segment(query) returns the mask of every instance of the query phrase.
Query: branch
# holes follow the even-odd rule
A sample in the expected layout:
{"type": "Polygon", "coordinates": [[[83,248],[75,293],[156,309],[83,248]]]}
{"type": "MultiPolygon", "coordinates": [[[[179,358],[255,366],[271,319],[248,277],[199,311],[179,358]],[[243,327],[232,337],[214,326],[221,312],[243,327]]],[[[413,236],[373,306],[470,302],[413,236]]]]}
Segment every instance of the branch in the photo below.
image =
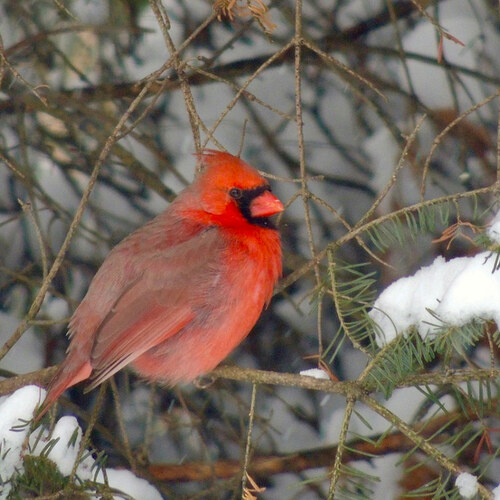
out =
{"type": "MultiPolygon", "coordinates": [[[[355,381],[337,381],[323,380],[292,373],[282,373],[270,371],[243,368],[223,365],[218,367],[203,378],[203,387],[207,387],[214,381],[220,378],[237,381],[242,381],[257,384],[276,385],[284,387],[291,387],[355,397],[375,391],[375,386],[355,381]]],[[[395,387],[398,388],[424,386],[431,384],[441,385],[446,384],[456,384],[464,382],[487,380],[497,380],[500,376],[500,370],[488,369],[478,369],[474,370],[449,370],[445,373],[429,372],[409,376],[395,387]]],[[[0,382],[0,396],[9,394],[22,387],[29,384],[34,384],[46,387],[57,370],[57,366],[51,367],[21,375],[17,375],[4,370],[0,375],[12,377],[0,382]]]]}

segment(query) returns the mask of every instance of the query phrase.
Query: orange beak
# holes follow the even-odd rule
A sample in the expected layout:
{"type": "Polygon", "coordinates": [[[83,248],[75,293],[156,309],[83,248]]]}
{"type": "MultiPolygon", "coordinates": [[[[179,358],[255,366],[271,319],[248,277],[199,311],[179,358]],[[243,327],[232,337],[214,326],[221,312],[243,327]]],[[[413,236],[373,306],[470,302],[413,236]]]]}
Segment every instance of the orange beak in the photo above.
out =
{"type": "Polygon", "coordinates": [[[251,202],[250,207],[250,212],[252,217],[268,217],[283,211],[284,208],[280,200],[269,191],[265,191],[265,192],[257,197],[251,202]]]}

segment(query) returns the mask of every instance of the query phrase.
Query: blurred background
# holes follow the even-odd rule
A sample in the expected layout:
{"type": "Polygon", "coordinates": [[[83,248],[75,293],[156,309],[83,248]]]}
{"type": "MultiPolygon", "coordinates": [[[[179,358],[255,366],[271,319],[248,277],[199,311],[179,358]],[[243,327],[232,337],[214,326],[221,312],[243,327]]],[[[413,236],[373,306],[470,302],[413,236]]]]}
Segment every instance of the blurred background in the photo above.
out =
{"type": "MultiPolygon", "coordinates": [[[[475,239],[493,214],[498,168],[499,5],[489,0],[383,1],[374,0],[242,1],[170,0],[164,3],[127,0],[3,0],[0,9],[0,346],[10,338],[26,314],[63,243],[96,164],[101,168],[70,246],[37,312],[18,341],[0,361],[4,376],[34,371],[61,362],[66,349],[66,324],[108,251],[126,235],[161,211],[194,176],[198,148],[226,149],[268,174],[275,193],[287,205],[279,224],[284,249],[284,275],[273,300],[248,338],[225,362],[238,367],[296,373],[320,365],[335,380],[356,380],[376,350],[366,313],[382,288],[442,255],[448,258],[476,253],[475,239]],[[125,121],[108,153],[102,156],[104,146],[122,117],[125,121]],[[131,114],[124,115],[139,95],[131,114]]],[[[117,393],[108,392],[89,445],[106,452],[108,464],[134,469],[155,483],[166,498],[239,498],[253,384],[221,379],[169,389],[148,386],[126,369],[116,376],[117,393]],[[212,465],[205,474],[160,480],[149,464],[188,464],[194,461],[212,465]],[[135,464],[117,432],[117,410],[124,421],[135,464]]],[[[350,425],[347,440],[381,439],[391,423],[358,406],[351,417],[344,396],[286,386],[257,386],[250,463],[253,457],[289,457],[281,471],[249,472],[263,492],[246,494],[271,499],[314,499],[332,496],[329,471],[338,470],[336,498],[396,498],[425,484],[433,485],[434,498],[444,498],[454,486],[438,468],[430,465],[418,484],[403,443],[373,457],[355,456],[341,469],[332,469],[343,421],[350,425]]],[[[409,425],[428,415],[430,406],[451,393],[442,385],[431,397],[412,387],[395,390],[389,403],[409,425]]],[[[462,368],[487,362],[492,351],[485,340],[466,356],[436,357],[426,368],[462,368]]],[[[98,393],[85,394],[79,385],[67,393],[72,403],[62,402],[60,412],[78,414],[84,425],[98,393]]],[[[455,453],[456,464],[470,466],[477,440],[455,453]]],[[[492,460],[484,480],[498,483],[498,465],[492,460]]],[[[478,431],[476,419],[464,439],[478,431]]]]}

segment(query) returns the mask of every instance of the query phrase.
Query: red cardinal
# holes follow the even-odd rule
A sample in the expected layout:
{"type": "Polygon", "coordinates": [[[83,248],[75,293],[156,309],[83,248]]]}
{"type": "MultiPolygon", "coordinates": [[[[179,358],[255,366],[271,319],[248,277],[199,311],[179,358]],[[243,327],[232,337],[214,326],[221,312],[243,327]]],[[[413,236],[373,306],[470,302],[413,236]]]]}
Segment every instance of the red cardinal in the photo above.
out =
{"type": "Polygon", "coordinates": [[[69,324],[70,343],[66,357],[50,384],[40,417],[68,387],[91,377],[90,390],[130,363],[136,372],[147,379],[172,384],[182,381],[189,381],[213,369],[247,336],[271,297],[274,286],[281,273],[281,247],[279,234],[269,217],[283,210],[283,205],[271,192],[269,184],[256,170],[233,155],[206,149],[200,156],[204,171],[164,212],[127,237],[110,252],[95,276],[86,295],[74,313],[69,324]]]}

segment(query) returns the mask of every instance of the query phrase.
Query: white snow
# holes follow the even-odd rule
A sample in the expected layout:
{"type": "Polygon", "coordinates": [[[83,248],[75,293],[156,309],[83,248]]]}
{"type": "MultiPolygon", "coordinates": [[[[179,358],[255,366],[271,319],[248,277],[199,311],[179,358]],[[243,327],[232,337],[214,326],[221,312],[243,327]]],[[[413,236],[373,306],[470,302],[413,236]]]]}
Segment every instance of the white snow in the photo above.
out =
{"type": "MultiPolygon", "coordinates": [[[[107,469],[106,471],[109,486],[125,493],[131,497],[143,500],[162,500],[162,498],[158,491],[149,483],[145,480],[137,477],[131,472],[127,470],[107,469]]],[[[119,495],[115,495],[114,499],[124,498],[119,495]]]]}
{"type": "Polygon", "coordinates": [[[328,380],[329,378],[328,374],[323,370],[322,369],[312,368],[313,369],[309,369],[301,371],[300,370],[300,375],[305,376],[306,376],[318,379],[324,379],[328,380]]]}
{"type": "Polygon", "coordinates": [[[500,485],[498,485],[498,486],[494,488],[492,492],[494,496],[494,499],[492,500],[500,500],[500,485]]]}
{"type": "MultiPolygon", "coordinates": [[[[41,428],[34,431],[29,437],[29,446],[26,446],[26,439],[30,431],[29,424],[35,409],[45,397],[46,391],[38,387],[32,385],[21,388],[11,395],[0,399],[0,452],[2,456],[0,463],[0,500],[6,499],[11,489],[11,485],[8,481],[17,474],[22,474],[24,469],[23,462],[23,455],[29,452],[32,456],[39,456],[42,452],[55,463],[59,471],[65,476],[69,476],[73,469],[78,453],[82,436],[82,431],[77,422],[76,418],[68,416],[58,420],[51,435],[47,429],[41,428]],[[53,445],[48,453],[49,445],[53,445]]],[[[128,470],[106,469],[106,475],[109,486],[133,498],[141,498],[141,500],[161,500],[161,495],[152,485],[145,480],[136,476],[128,470]]],[[[104,474],[96,467],[95,460],[88,454],[78,465],[76,473],[81,480],[91,479],[101,483],[105,482],[104,474]]],[[[118,494],[114,494],[114,499],[129,498],[118,494]]]]}
{"type": "Polygon", "coordinates": [[[451,285],[446,291],[436,312],[448,324],[459,326],[466,324],[475,318],[492,319],[500,326],[500,272],[494,270],[496,255],[486,251],[471,258],[464,258],[463,262],[464,266],[460,271],[451,285]]]}
{"type": "Polygon", "coordinates": [[[464,498],[471,498],[477,494],[478,488],[478,484],[477,477],[469,473],[462,473],[456,478],[455,485],[459,491],[460,495],[464,498]]]}
{"type": "Polygon", "coordinates": [[[47,455],[48,458],[55,462],[60,472],[65,476],[70,475],[77,456],[82,435],[81,429],[78,425],[76,418],[71,416],[66,416],[59,419],[49,440],[57,440],[57,444],[53,447],[47,455]],[[76,433],[76,438],[72,440],[72,436],[76,433]]]}
{"type": "Polygon", "coordinates": [[[493,320],[500,326],[500,272],[494,271],[496,255],[487,251],[471,257],[456,258],[447,261],[442,257],[437,257],[431,265],[422,268],[412,276],[399,279],[382,292],[369,314],[377,327],[377,341],[381,346],[389,342],[412,326],[416,327],[423,340],[438,333],[443,326],[461,326],[474,319],[493,320]]]}
{"type": "Polygon", "coordinates": [[[0,461],[0,499],[6,498],[11,488],[11,484],[1,484],[7,480],[17,471],[22,472],[23,467],[22,460],[23,444],[28,433],[29,429],[29,421],[32,417],[33,412],[44,396],[41,389],[35,386],[27,386],[18,390],[10,396],[0,398],[0,456],[3,458],[0,461]]]}

